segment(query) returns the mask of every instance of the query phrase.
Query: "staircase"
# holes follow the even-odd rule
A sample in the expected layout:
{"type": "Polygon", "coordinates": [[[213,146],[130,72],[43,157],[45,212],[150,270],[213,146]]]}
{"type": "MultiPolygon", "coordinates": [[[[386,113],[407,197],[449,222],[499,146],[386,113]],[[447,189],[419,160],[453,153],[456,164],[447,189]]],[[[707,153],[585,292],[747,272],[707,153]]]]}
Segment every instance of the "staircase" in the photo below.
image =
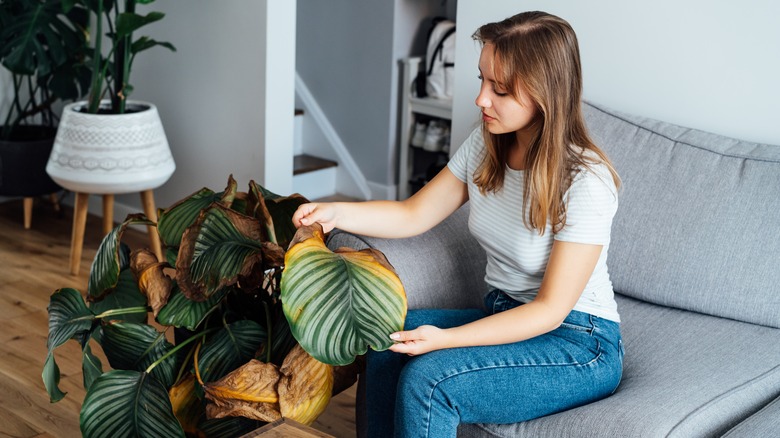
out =
{"type": "Polygon", "coordinates": [[[304,111],[296,108],[295,113],[294,143],[293,182],[293,192],[301,194],[310,200],[335,197],[336,193],[337,170],[338,162],[305,153],[303,145],[303,127],[304,111]]]}

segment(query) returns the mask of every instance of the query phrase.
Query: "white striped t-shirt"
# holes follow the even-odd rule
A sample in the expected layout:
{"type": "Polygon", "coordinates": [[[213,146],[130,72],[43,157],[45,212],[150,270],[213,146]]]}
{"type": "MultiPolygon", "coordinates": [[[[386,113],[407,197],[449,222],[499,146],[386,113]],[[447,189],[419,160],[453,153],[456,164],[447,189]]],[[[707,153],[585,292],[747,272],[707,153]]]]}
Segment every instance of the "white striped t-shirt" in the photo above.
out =
{"type": "Polygon", "coordinates": [[[604,164],[592,165],[590,169],[583,169],[577,174],[565,196],[567,208],[566,226],[556,234],[552,233],[550,223],[541,237],[536,230],[530,230],[523,224],[523,171],[507,168],[502,189],[496,192],[482,195],[473,181],[474,174],[486,152],[481,128],[476,128],[448,163],[448,168],[458,179],[467,184],[470,204],[469,229],[488,254],[485,281],[490,287],[500,289],[520,302],[530,302],[535,298],[544,274],[554,240],[603,245],[602,251],[593,273],[574,309],[617,322],[620,320],[606,263],[610,238],[611,222],[618,206],[617,193],[611,174],[604,164]]]}

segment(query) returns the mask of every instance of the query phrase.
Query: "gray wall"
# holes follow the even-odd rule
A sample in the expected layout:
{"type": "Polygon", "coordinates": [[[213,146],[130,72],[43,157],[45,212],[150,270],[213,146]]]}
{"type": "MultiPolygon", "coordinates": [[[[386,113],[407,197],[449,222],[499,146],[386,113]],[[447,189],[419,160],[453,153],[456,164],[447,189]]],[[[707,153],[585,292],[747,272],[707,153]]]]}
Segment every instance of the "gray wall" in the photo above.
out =
{"type": "Polygon", "coordinates": [[[651,2],[627,2],[620,0],[603,0],[598,2],[523,0],[493,0],[488,9],[481,0],[459,0],[454,115],[453,144],[459,144],[468,135],[479,114],[474,102],[479,84],[475,78],[479,49],[468,36],[481,24],[502,19],[524,10],[543,10],[566,18],[577,32],[582,56],[585,98],[612,108],[745,140],[780,145],[780,28],[777,24],[780,4],[772,0],[737,2],[726,0],[658,0],[651,2]]]}

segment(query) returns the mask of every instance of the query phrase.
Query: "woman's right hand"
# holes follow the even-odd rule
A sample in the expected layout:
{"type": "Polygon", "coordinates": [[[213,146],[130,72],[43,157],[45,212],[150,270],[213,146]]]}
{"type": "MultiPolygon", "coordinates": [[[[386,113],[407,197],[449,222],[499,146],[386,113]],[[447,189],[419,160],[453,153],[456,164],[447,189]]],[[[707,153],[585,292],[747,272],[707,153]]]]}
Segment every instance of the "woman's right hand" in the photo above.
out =
{"type": "Polygon", "coordinates": [[[293,223],[296,228],[311,225],[318,222],[323,228],[323,232],[327,233],[334,229],[336,225],[337,211],[337,206],[332,203],[307,203],[299,206],[292,218],[293,223]]]}

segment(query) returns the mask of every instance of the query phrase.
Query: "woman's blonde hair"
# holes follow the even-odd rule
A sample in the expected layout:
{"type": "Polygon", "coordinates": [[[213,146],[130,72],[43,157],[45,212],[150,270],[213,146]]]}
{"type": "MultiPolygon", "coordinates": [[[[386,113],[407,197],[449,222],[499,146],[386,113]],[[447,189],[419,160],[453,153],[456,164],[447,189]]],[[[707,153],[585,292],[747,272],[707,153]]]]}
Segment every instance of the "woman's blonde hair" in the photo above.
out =
{"type": "MultiPolygon", "coordinates": [[[[542,12],[524,12],[499,22],[486,24],[478,29],[472,37],[483,45],[491,44],[494,50],[494,78],[509,93],[519,99],[519,89],[525,89],[537,107],[537,115],[531,126],[535,129],[524,163],[524,201],[523,210],[529,213],[523,217],[526,227],[537,230],[540,235],[544,234],[547,223],[551,223],[553,232],[557,232],[566,225],[566,208],[564,196],[578,170],[603,162],[611,172],[615,185],[620,186],[619,178],[608,158],[592,141],[587,131],[581,109],[582,75],[577,38],[569,23],[558,17],[542,12]]],[[[475,174],[474,181],[482,193],[499,191],[502,187],[510,151],[516,142],[516,133],[490,134],[483,122],[483,131],[487,152],[475,174]]]]}

